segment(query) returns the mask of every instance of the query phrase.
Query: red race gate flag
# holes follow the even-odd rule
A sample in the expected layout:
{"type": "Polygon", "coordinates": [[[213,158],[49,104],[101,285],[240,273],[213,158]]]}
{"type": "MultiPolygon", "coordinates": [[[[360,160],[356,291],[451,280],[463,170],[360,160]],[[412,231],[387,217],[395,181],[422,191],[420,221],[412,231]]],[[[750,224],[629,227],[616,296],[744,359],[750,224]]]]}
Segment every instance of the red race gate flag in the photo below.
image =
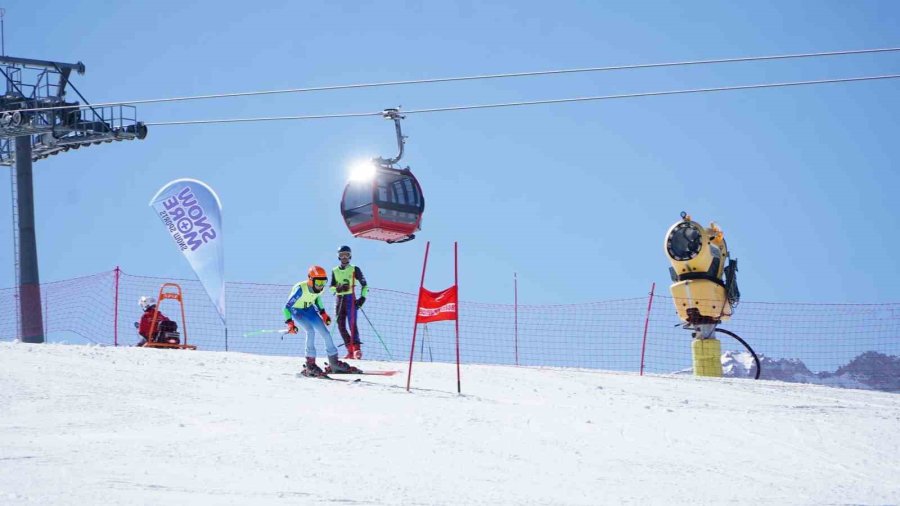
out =
{"type": "Polygon", "coordinates": [[[420,288],[420,300],[416,318],[416,323],[427,323],[446,320],[457,320],[457,288],[455,285],[440,292],[433,292],[424,288],[420,288]]]}
{"type": "Polygon", "coordinates": [[[459,340],[458,275],[458,262],[457,243],[454,241],[454,285],[440,292],[432,292],[424,288],[424,282],[430,246],[430,242],[426,242],[426,246],[416,312],[410,349],[410,356],[406,390],[410,392],[411,377],[418,325],[436,321],[449,320],[455,320],[456,340],[457,390],[461,394],[459,340]]]}

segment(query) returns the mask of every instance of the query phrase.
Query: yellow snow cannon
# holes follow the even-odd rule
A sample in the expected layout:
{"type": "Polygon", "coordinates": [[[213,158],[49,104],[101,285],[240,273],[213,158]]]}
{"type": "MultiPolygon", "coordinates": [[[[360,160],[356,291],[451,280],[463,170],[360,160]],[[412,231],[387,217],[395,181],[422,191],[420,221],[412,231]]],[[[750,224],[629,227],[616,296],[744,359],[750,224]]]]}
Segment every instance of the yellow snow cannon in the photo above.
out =
{"type": "Polygon", "coordinates": [[[723,232],[714,222],[707,228],[694,221],[683,211],[681,219],[669,228],[665,237],[664,248],[671,264],[670,275],[673,282],[670,288],[676,310],[686,329],[693,330],[692,354],[695,375],[719,377],[723,374],[720,361],[721,347],[715,336],[717,324],[729,320],[740,297],[736,281],[737,262],[730,258],[723,232]]]}

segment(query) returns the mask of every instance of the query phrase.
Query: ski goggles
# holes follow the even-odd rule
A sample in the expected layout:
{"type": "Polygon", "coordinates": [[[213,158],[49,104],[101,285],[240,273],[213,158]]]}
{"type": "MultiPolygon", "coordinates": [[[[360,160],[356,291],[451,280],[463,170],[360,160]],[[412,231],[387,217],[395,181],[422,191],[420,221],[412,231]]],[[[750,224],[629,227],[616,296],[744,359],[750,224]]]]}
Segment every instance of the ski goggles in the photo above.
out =
{"type": "Polygon", "coordinates": [[[324,288],[325,285],[327,280],[323,278],[313,278],[313,283],[316,288],[324,288]]]}
{"type": "Polygon", "coordinates": [[[342,253],[338,253],[338,258],[341,260],[349,260],[351,257],[351,253],[347,252],[340,252],[342,253]]]}

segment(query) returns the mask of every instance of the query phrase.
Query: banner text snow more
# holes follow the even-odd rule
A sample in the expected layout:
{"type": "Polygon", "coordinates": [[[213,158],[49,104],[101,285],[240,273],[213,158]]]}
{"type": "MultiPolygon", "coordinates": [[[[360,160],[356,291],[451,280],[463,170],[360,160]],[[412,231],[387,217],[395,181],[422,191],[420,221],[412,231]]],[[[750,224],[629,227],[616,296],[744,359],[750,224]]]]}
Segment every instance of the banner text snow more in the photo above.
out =
{"type": "Polygon", "coordinates": [[[183,251],[189,248],[194,251],[217,237],[217,233],[212,224],[208,221],[206,212],[195,197],[193,191],[190,186],[185,186],[179,193],[163,201],[161,206],[165,209],[159,211],[159,215],[179,247],[183,251]]]}

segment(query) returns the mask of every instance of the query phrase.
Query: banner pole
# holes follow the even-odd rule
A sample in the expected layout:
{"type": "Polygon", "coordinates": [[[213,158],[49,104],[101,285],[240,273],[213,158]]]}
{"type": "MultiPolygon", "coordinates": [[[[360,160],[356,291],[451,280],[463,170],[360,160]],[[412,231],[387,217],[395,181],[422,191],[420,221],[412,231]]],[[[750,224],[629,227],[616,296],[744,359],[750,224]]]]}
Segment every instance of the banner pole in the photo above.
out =
{"type": "Polygon", "coordinates": [[[460,364],[459,332],[459,309],[460,303],[458,279],[458,262],[457,243],[455,240],[454,245],[454,285],[456,288],[457,293],[456,302],[456,317],[455,321],[456,331],[456,348],[457,382],[458,394],[461,393],[460,364]]]}
{"type": "Polygon", "coordinates": [[[418,321],[419,309],[421,305],[422,295],[422,290],[424,286],[424,281],[430,245],[430,240],[426,244],[425,253],[419,291],[416,305],[414,323],[414,327],[411,346],[406,389],[408,393],[410,390],[411,374],[416,340],[416,336],[418,321]]]}

